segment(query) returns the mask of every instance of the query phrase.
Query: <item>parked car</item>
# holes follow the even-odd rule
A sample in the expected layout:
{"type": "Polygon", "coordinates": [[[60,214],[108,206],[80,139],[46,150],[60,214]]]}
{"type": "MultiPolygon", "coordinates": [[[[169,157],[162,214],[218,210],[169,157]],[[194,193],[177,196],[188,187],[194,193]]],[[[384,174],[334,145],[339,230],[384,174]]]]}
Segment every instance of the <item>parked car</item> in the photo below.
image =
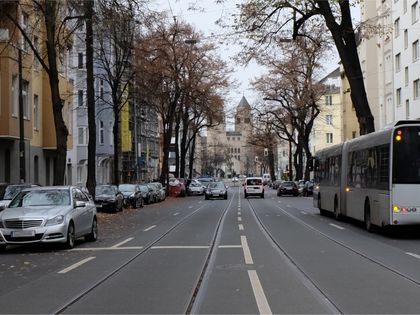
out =
{"type": "Polygon", "coordinates": [[[187,189],[187,194],[190,195],[203,195],[206,189],[206,186],[205,186],[197,180],[191,180],[191,181],[187,189]]]}
{"type": "Polygon", "coordinates": [[[5,192],[6,187],[10,184],[8,183],[0,183],[0,200],[2,200],[5,192]]]}
{"type": "Polygon", "coordinates": [[[3,207],[7,207],[15,196],[21,191],[24,189],[34,187],[38,187],[38,185],[24,184],[10,184],[6,186],[2,200],[0,200],[0,206],[3,205],[5,206],[3,207]]]}
{"type": "Polygon", "coordinates": [[[211,182],[207,187],[205,193],[205,200],[207,200],[211,198],[220,198],[227,199],[228,195],[228,187],[221,181],[217,181],[219,182],[211,182]]]}
{"type": "Polygon", "coordinates": [[[271,175],[267,173],[265,173],[265,175],[264,173],[262,177],[263,179],[263,184],[266,185],[271,185],[271,175]]]}
{"type": "Polygon", "coordinates": [[[165,187],[159,182],[152,182],[151,184],[155,185],[157,188],[159,193],[158,196],[159,196],[159,200],[162,201],[166,199],[166,187],[165,187]]]}
{"type": "Polygon", "coordinates": [[[214,178],[209,176],[200,176],[202,177],[198,177],[197,179],[202,185],[207,187],[210,184],[208,183],[214,182],[214,178]]]}
{"type": "Polygon", "coordinates": [[[283,181],[278,188],[277,192],[277,196],[289,195],[298,196],[299,194],[298,187],[296,183],[292,181],[283,181]]]}
{"type": "Polygon", "coordinates": [[[20,192],[12,201],[7,209],[2,206],[3,210],[0,214],[0,231],[3,237],[0,240],[0,248],[3,249],[8,245],[13,244],[24,244],[37,242],[46,243],[60,243],[64,244],[66,248],[73,248],[75,244],[76,239],[84,236],[87,241],[96,241],[98,233],[97,218],[97,214],[95,204],[78,188],[74,186],[52,186],[48,187],[40,187],[25,189],[20,192]]]}
{"type": "Polygon", "coordinates": [[[142,197],[144,205],[145,204],[150,204],[154,202],[153,197],[153,191],[151,191],[150,187],[145,183],[141,183],[143,184],[138,184],[142,197]]]}
{"type": "Polygon", "coordinates": [[[305,182],[303,189],[303,195],[305,196],[309,196],[313,195],[313,192],[314,184],[313,180],[312,180],[305,182]]]}
{"type": "Polygon", "coordinates": [[[280,185],[282,182],[282,180],[276,180],[272,182],[272,186],[271,187],[276,190],[277,190],[280,185]]]}
{"type": "Polygon", "coordinates": [[[144,203],[140,189],[140,187],[136,184],[120,184],[118,188],[122,193],[124,196],[124,203],[126,207],[131,207],[136,208],[143,207],[144,203]]]}
{"type": "Polygon", "coordinates": [[[97,185],[95,189],[95,202],[97,209],[111,210],[115,212],[122,211],[124,204],[124,195],[119,191],[117,186],[113,185],[97,185]]]}
{"type": "Polygon", "coordinates": [[[295,184],[297,184],[299,195],[303,194],[304,186],[305,182],[304,180],[300,180],[295,184]]]}
{"type": "Polygon", "coordinates": [[[264,188],[263,181],[262,177],[246,177],[244,185],[243,183],[244,188],[244,192],[245,198],[248,198],[248,196],[259,196],[264,199],[264,188]]]}
{"type": "Polygon", "coordinates": [[[151,183],[147,183],[147,185],[149,189],[151,196],[152,202],[155,203],[161,201],[160,192],[157,187],[157,186],[151,183]]]}
{"type": "Polygon", "coordinates": [[[185,196],[186,194],[186,188],[183,182],[182,182],[178,179],[174,178],[170,178],[169,181],[169,195],[175,197],[181,196],[185,196]]]}

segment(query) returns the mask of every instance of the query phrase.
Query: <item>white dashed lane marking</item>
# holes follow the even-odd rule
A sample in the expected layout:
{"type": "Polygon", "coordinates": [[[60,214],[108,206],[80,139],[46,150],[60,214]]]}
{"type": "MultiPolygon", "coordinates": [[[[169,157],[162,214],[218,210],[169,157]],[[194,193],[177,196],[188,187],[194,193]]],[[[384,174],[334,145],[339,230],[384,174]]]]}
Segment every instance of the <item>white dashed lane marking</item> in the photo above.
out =
{"type": "Polygon", "coordinates": [[[92,256],[93,257],[89,257],[78,262],[58,272],[58,274],[65,274],[71,271],[88,262],[96,258],[92,256]]]}
{"type": "Polygon", "coordinates": [[[146,232],[149,231],[156,227],[156,225],[151,225],[153,226],[150,226],[142,231],[146,232]]]}

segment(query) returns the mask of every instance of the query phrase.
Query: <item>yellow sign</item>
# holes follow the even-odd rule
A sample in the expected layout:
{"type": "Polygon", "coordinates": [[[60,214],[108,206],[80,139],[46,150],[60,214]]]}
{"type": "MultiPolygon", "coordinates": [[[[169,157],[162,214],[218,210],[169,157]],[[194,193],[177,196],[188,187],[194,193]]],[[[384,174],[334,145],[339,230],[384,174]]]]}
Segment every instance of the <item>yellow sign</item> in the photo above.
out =
{"type": "Polygon", "coordinates": [[[131,132],[129,128],[129,112],[128,91],[128,85],[127,87],[126,85],[124,90],[122,90],[121,103],[122,108],[121,113],[121,134],[122,152],[127,152],[131,151],[132,147],[131,138],[131,132]]]}

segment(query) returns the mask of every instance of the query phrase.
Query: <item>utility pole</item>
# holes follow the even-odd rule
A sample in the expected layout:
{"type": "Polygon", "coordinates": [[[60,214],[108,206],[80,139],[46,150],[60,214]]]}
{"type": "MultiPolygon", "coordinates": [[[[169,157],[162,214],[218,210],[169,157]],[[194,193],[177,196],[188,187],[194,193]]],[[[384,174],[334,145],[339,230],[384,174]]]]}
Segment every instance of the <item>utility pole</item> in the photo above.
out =
{"type": "Polygon", "coordinates": [[[18,52],[19,84],[19,98],[18,96],[19,102],[19,152],[20,174],[20,182],[23,183],[26,181],[25,146],[24,135],[24,115],[23,110],[24,112],[23,103],[23,85],[22,62],[22,49],[18,46],[18,52]]]}

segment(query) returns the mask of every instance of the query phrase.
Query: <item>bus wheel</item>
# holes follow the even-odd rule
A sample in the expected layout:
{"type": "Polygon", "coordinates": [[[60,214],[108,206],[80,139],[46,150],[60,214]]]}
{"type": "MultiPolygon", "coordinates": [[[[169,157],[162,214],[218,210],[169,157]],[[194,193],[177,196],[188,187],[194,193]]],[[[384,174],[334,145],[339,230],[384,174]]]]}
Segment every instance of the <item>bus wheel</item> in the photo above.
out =
{"type": "Polygon", "coordinates": [[[317,204],[319,211],[321,215],[326,215],[326,211],[321,208],[321,197],[322,196],[318,195],[318,199],[317,204]]]}
{"type": "Polygon", "coordinates": [[[334,218],[339,221],[341,220],[341,215],[339,214],[338,207],[338,201],[336,196],[335,195],[334,202],[334,218]]]}
{"type": "Polygon", "coordinates": [[[364,217],[365,229],[369,232],[373,232],[373,225],[371,222],[371,218],[370,205],[368,201],[367,200],[365,204],[364,217]]]}

